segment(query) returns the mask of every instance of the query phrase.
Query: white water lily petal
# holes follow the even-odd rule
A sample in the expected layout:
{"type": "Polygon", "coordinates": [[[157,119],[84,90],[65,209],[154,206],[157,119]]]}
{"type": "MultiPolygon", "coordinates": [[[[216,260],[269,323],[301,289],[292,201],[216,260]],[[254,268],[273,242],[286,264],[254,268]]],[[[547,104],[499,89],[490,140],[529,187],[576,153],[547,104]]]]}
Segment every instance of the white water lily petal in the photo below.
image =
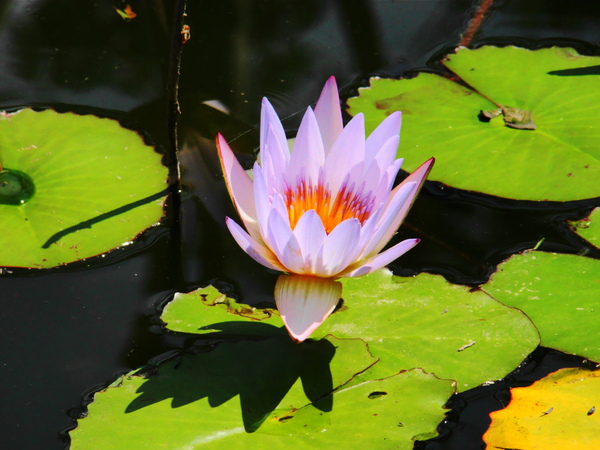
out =
{"type": "Polygon", "coordinates": [[[266,227],[267,231],[267,235],[265,241],[280,261],[284,264],[283,257],[285,248],[289,241],[292,233],[289,223],[276,209],[272,209],[269,214],[266,227]]]}
{"type": "Polygon", "coordinates": [[[264,150],[265,146],[270,140],[269,134],[272,134],[274,139],[280,144],[278,146],[270,147],[268,151],[271,153],[278,153],[272,156],[273,161],[278,161],[282,158],[287,162],[290,158],[290,154],[286,142],[287,142],[285,133],[279,117],[270,103],[265,97],[262,101],[261,114],[260,137],[260,142],[261,154],[264,150]]]}
{"type": "MultiPolygon", "coordinates": [[[[261,151],[261,164],[265,177],[267,192],[271,193],[274,190],[278,192],[283,192],[285,181],[280,175],[286,171],[289,160],[289,151],[287,147],[283,148],[281,143],[275,134],[273,127],[269,127],[266,139],[266,143],[260,147],[265,149],[261,151]],[[287,154],[287,159],[282,155],[287,154]]],[[[283,145],[287,145],[284,141],[283,145]]]]}
{"type": "Polygon", "coordinates": [[[312,109],[309,107],[306,112],[299,128],[297,136],[295,140],[291,157],[286,176],[287,181],[293,185],[303,181],[309,184],[316,184],[325,161],[323,145],[318,125],[312,109]]]}
{"type": "Polygon", "coordinates": [[[259,232],[256,214],[254,191],[253,186],[253,182],[241,166],[238,161],[233,152],[221,134],[217,134],[217,145],[222,169],[228,190],[240,217],[250,234],[256,237],[259,232]]]}
{"type": "Polygon", "coordinates": [[[398,147],[399,139],[399,135],[394,135],[387,140],[381,147],[379,152],[375,154],[371,163],[376,163],[382,172],[392,165],[396,159],[396,155],[398,147]]]}
{"type": "Polygon", "coordinates": [[[256,215],[261,236],[267,243],[268,229],[267,230],[268,220],[271,208],[268,192],[262,169],[259,164],[255,162],[253,171],[254,181],[254,194],[256,215]]]}
{"type": "Polygon", "coordinates": [[[286,267],[288,272],[299,274],[303,274],[311,272],[307,268],[307,263],[303,257],[299,242],[294,234],[291,234],[287,243],[284,247],[281,259],[282,264],[286,267]]]}
{"type": "Polygon", "coordinates": [[[315,270],[315,263],[320,250],[327,236],[324,226],[320,217],[314,210],[309,210],[301,217],[293,231],[294,234],[298,240],[304,259],[305,257],[307,269],[315,270]]]}
{"type": "Polygon", "coordinates": [[[389,115],[369,136],[366,140],[366,158],[369,160],[375,157],[381,150],[386,142],[393,136],[399,135],[401,126],[401,119],[402,117],[401,112],[397,111],[389,115]]]}
{"type": "Polygon", "coordinates": [[[325,154],[327,155],[340,133],[342,132],[343,126],[338,90],[335,78],[332,76],[327,81],[323,89],[319,99],[315,107],[315,114],[319,127],[323,142],[325,154]]]}
{"type": "Polygon", "coordinates": [[[345,268],[359,254],[361,249],[356,245],[360,237],[361,223],[356,219],[349,219],[341,223],[330,232],[324,242],[316,263],[316,274],[320,276],[327,277],[334,276],[345,268]]]}
{"type": "MultiPolygon", "coordinates": [[[[364,167],[364,137],[365,133],[364,128],[364,116],[360,114],[353,118],[343,130],[334,144],[326,159],[324,168],[325,178],[330,190],[333,194],[337,193],[347,176],[351,168],[361,164],[361,168],[364,167]]],[[[362,169],[359,174],[362,175],[362,169]]]]}
{"type": "Polygon", "coordinates": [[[280,262],[270,249],[265,246],[254,239],[233,220],[227,217],[226,222],[227,227],[238,244],[245,252],[260,264],[273,270],[284,271],[285,267],[280,262]]]}
{"type": "Polygon", "coordinates": [[[366,275],[387,265],[398,258],[411,249],[421,240],[417,239],[407,239],[368,260],[359,267],[347,273],[343,273],[339,276],[348,277],[356,277],[366,275]]]}
{"type": "Polygon", "coordinates": [[[431,158],[420,166],[399,185],[392,191],[391,195],[393,196],[406,185],[413,182],[417,184],[416,188],[412,190],[410,194],[406,199],[400,210],[396,215],[394,220],[390,223],[389,227],[380,240],[383,244],[377,247],[379,251],[392,237],[395,233],[397,229],[403,221],[411,207],[434,163],[435,159],[431,158]]]}
{"type": "Polygon", "coordinates": [[[291,229],[291,226],[289,221],[289,217],[286,205],[282,195],[276,192],[273,196],[273,200],[271,205],[271,209],[275,209],[283,219],[287,226],[291,229]]]}
{"type": "Polygon", "coordinates": [[[359,258],[368,258],[377,253],[387,244],[391,238],[385,239],[387,233],[391,224],[395,221],[405,202],[411,194],[418,186],[414,181],[403,185],[401,189],[397,191],[389,203],[385,206],[380,219],[371,238],[361,254],[359,258]]]}
{"type": "Polygon", "coordinates": [[[330,279],[311,276],[295,275],[281,275],[278,279],[275,286],[275,301],[286,328],[293,339],[298,342],[304,341],[333,311],[341,297],[342,287],[341,283],[330,279]]]}

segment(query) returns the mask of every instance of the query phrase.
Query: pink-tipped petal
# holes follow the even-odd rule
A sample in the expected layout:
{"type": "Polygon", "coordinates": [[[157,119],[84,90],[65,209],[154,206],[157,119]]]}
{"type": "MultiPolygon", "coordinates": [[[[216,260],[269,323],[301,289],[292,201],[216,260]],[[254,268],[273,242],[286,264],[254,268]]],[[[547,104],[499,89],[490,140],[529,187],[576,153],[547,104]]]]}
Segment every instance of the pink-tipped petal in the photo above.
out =
{"type": "Polygon", "coordinates": [[[226,216],[226,225],[239,246],[250,256],[256,261],[262,265],[273,270],[284,271],[287,269],[280,263],[274,254],[267,247],[255,240],[233,220],[226,216]]]}
{"type": "Polygon", "coordinates": [[[339,282],[326,278],[298,275],[281,275],[278,279],[275,286],[275,300],[282,319],[291,337],[297,342],[302,342],[332,313],[341,296],[342,286],[339,282]]]}
{"type": "Polygon", "coordinates": [[[255,202],[253,192],[253,182],[241,166],[234,154],[222,135],[218,133],[217,138],[217,145],[222,169],[228,190],[238,213],[250,235],[256,238],[259,232],[257,221],[255,202]]]}
{"type": "Polygon", "coordinates": [[[420,191],[427,176],[431,170],[436,159],[431,158],[420,166],[399,185],[391,191],[391,196],[393,196],[406,185],[412,183],[416,183],[416,187],[412,189],[409,195],[404,202],[402,207],[395,217],[395,220],[391,222],[387,231],[381,239],[382,245],[377,247],[379,251],[392,237],[395,233],[397,229],[403,221],[415,200],[416,197],[420,191]]]}
{"type": "Polygon", "coordinates": [[[337,138],[342,131],[343,125],[339,95],[335,77],[331,76],[327,81],[322,91],[319,99],[315,107],[315,114],[323,141],[325,154],[329,152],[337,138]]]}
{"type": "Polygon", "coordinates": [[[399,213],[402,209],[413,191],[417,188],[417,184],[413,182],[404,185],[400,190],[396,191],[394,195],[386,206],[371,238],[360,256],[362,258],[369,258],[377,253],[388,243],[392,236],[397,230],[400,223],[393,228],[393,232],[389,234],[397,219],[399,213]]]}
{"type": "MultiPolygon", "coordinates": [[[[262,153],[267,143],[272,144],[272,139],[278,142],[279,146],[274,146],[270,145],[269,152],[278,152],[278,156],[289,162],[289,157],[290,157],[286,142],[287,142],[285,133],[279,117],[270,103],[265,97],[262,101],[261,116],[260,139],[260,148],[262,153]],[[269,136],[270,133],[272,137],[269,136]]],[[[273,159],[278,160],[279,158],[274,156],[273,159]]]]}
{"type": "Polygon", "coordinates": [[[295,140],[289,165],[286,174],[286,178],[292,185],[302,181],[308,184],[316,184],[318,180],[319,174],[325,160],[323,145],[318,125],[312,109],[309,107],[306,112],[299,128],[297,136],[295,140]]]}
{"type": "Polygon", "coordinates": [[[356,277],[366,275],[387,265],[414,247],[420,240],[418,239],[408,239],[399,243],[385,251],[377,255],[356,268],[348,272],[343,272],[339,276],[348,277],[356,277]]]}

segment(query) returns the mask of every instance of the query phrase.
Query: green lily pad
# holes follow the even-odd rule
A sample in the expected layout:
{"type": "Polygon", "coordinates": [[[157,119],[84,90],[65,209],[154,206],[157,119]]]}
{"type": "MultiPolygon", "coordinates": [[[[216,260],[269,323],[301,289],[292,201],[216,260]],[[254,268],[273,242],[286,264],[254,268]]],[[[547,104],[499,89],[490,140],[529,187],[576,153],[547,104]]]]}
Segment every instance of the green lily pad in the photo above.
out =
{"type": "Polygon", "coordinates": [[[393,111],[403,111],[402,139],[398,154],[405,158],[404,168],[411,172],[432,155],[436,157],[436,163],[428,179],[442,182],[455,187],[513,199],[562,201],[595,197],[600,195],[597,181],[600,176],[600,125],[597,118],[600,114],[600,75],[588,68],[600,65],[600,57],[583,56],[569,48],[551,48],[532,51],[514,47],[497,48],[488,46],[474,50],[461,48],[442,62],[471,88],[437,74],[421,73],[414,78],[398,80],[372,79],[370,88],[359,89],[359,97],[348,100],[350,114],[365,112],[367,127],[371,130],[393,111]]]}
{"type": "Polygon", "coordinates": [[[539,331],[542,345],[588,358],[600,362],[600,307],[598,303],[600,290],[600,261],[580,256],[533,251],[513,256],[507,261],[498,266],[498,270],[482,288],[504,304],[518,308],[525,312],[533,322],[539,331]]]}
{"type": "Polygon", "coordinates": [[[0,114],[0,227],[3,231],[0,240],[0,266],[48,268],[101,254],[133,240],[140,232],[161,220],[166,194],[167,168],[161,164],[161,156],[144,143],[137,133],[123,128],[114,120],[45,110],[41,112],[25,109],[16,114],[0,114]]]}
{"type": "Polygon", "coordinates": [[[380,448],[413,448],[413,439],[434,436],[437,424],[444,416],[443,404],[454,391],[452,383],[418,371],[406,372],[386,379],[369,382],[350,388],[343,387],[356,373],[372,364],[374,360],[361,340],[339,340],[331,337],[321,340],[296,344],[280,336],[258,341],[246,341],[220,344],[211,351],[194,355],[188,354],[162,365],[147,379],[137,374],[126,375],[104,391],[96,394],[86,418],[79,420],[77,428],[71,432],[71,449],[102,448],[201,448],[282,448],[286,445],[295,448],[327,448],[334,442],[339,446],[351,448],[357,444],[364,445],[381,440],[380,448]]]}
{"type": "MultiPolygon", "coordinates": [[[[472,292],[469,288],[448,283],[441,276],[421,274],[413,278],[392,277],[390,271],[382,270],[363,277],[343,280],[344,307],[329,317],[313,335],[315,339],[331,333],[340,338],[359,338],[367,342],[371,351],[380,361],[360,379],[386,378],[400,371],[419,367],[441,378],[457,380],[459,392],[487,381],[502,378],[519,364],[539,344],[539,335],[529,319],[520,311],[503,305],[481,291],[472,292]]],[[[163,317],[169,329],[203,334],[207,330],[221,330],[228,334],[253,335],[284,333],[280,317],[269,310],[262,320],[258,314],[249,320],[229,311],[209,294],[206,302],[195,300],[189,297],[177,297],[176,301],[166,308],[163,317]],[[206,306],[212,302],[216,306],[206,306]]]]}
{"type": "Polygon", "coordinates": [[[228,297],[211,286],[188,293],[176,293],[173,300],[164,308],[161,318],[171,331],[201,334],[220,332],[224,334],[268,336],[274,334],[286,334],[278,310],[268,308],[260,309],[239,303],[234,299],[228,297]]]}
{"type": "Polygon", "coordinates": [[[590,215],[586,218],[580,221],[572,222],[572,224],[578,234],[588,241],[597,248],[600,248],[600,208],[595,208],[590,215]]]}
{"type": "Polygon", "coordinates": [[[456,380],[458,391],[463,391],[488,381],[502,378],[520,364],[524,358],[534,350],[539,343],[539,335],[532,323],[521,311],[506,307],[481,291],[473,291],[468,287],[450,284],[441,276],[422,273],[413,278],[392,277],[389,271],[383,270],[364,277],[344,279],[343,295],[347,309],[334,314],[317,331],[317,336],[321,333],[332,333],[339,337],[360,337],[367,342],[372,353],[382,360],[372,368],[374,373],[365,375],[380,377],[404,369],[419,367],[440,377],[456,380]]]}

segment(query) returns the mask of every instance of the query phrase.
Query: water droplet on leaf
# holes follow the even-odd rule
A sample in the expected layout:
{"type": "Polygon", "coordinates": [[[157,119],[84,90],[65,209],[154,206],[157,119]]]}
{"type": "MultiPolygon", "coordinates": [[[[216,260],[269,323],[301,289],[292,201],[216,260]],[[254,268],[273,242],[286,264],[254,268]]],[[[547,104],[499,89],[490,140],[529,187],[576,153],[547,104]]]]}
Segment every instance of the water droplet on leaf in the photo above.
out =
{"type": "Polygon", "coordinates": [[[4,168],[4,169],[0,171],[0,204],[7,205],[22,205],[31,199],[35,193],[35,186],[30,176],[23,172],[16,170],[4,168]]]}

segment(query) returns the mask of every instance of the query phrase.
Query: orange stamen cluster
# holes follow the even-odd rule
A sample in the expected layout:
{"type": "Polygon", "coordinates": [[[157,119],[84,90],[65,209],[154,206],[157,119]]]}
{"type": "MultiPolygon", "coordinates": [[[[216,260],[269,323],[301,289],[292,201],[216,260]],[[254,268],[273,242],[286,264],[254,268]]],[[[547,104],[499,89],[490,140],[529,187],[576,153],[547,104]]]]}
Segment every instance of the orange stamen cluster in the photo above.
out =
{"type": "Polygon", "coordinates": [[[363,224],[371,214],[372,200],[371,195],[363,196],[361,192],[355,192],[345,184],[340,189],[332,203],[331,191],[320,183],[316,185],[302,181],[295,185],[293,189],[288,186],[285,190],[284,197],[289,216],[291,228],[294,229],[300,218],[306,211],[313,210],[319,215],[328,234],[339,224],[343,221],[352,218],[356,218],[363,224]]]}

